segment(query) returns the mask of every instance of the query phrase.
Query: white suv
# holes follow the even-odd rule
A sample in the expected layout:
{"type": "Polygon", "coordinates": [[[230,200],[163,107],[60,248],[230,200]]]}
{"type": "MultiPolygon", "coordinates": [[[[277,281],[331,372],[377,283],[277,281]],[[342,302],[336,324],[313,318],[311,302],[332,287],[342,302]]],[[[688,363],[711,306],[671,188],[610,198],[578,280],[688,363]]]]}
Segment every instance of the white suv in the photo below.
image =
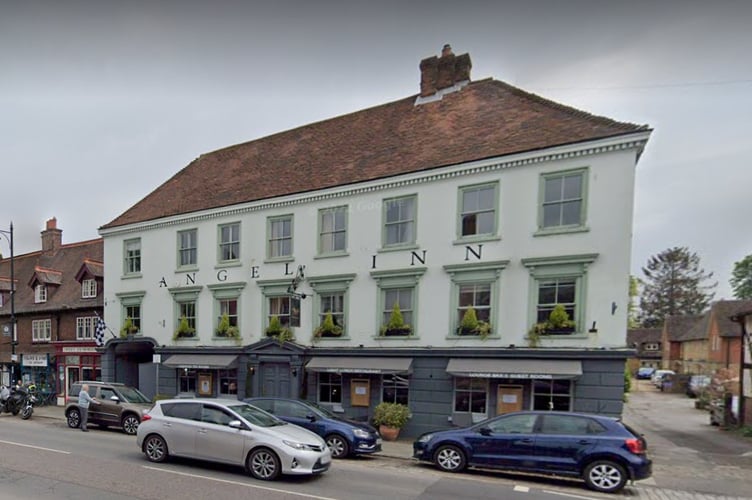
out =
{"type": "Polygon", "coordinates": [[[157,401],[154,407],[144,415],[137,432],[137,444],[148,460],[155,462],[163,462],[170,456],[179,456],[234,465],[244,466],[253,477],[263,480],[273,480],[281,474],[301,475],[320,474],[329,469],[332,457],[326,442],[318,435],[295,425],[287,423],[257,407],[237,400],[205,399],[170,399],[157,401]]]}

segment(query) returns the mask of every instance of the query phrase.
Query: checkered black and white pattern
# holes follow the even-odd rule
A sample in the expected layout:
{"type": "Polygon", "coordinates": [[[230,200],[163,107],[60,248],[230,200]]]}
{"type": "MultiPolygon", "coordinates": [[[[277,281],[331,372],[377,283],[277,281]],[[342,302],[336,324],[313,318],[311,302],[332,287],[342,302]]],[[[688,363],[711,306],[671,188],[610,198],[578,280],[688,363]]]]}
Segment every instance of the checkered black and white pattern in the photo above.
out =
{"type": "Polygon", "coordinates": [[[104,346],[104,334],[106,327],[106,325],[102,318],[98,318],[97,321],[95,331],[95,341],[97,346],[104,346]]]}

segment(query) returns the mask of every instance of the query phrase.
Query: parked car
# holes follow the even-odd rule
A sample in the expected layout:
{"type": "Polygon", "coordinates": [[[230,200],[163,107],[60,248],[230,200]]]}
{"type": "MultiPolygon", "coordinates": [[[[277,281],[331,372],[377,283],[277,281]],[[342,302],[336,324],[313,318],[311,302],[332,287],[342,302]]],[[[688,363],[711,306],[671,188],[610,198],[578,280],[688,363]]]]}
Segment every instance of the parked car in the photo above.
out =
{"type": "Polygon", "coordinates": [[[523,411],[500,415],[469,427],[422,434],[413,444],[413,457],[421,461],[431,462],[443,471],[458,472],[468,467],[494,468],[520,472],[574,477],[581,478],[590,489],[610,493],[621,490],[628,480],[648,479],[652,472],[652,461],[647,455],[647,443],[641,435],[616,418],[579,413],[559,412],[523,411]]]}
{"type": "Polygon", "coordinates": [[[378,431],[369,424],[338,416],[327,409],[312,402],[303,400],[280,398],[267,398],[257,397],[243,400],[260,408],[288,422],[305,428],[321,436],[326,442],[332,453],[333,458],[342,458],[357,454],[368,454],[381,451],[382,441],[378,431]]]}
{"type": "Polygon", "coordinates": [[[78,396],[82,385],[87,384],[89,388],[89,395],[100,401],[100,405],[90,404],[88,414],[88,423],[95,424],[102,428],[110,426],[119,427],[127,434],[135,435],[142,418],[143,413],[152,406],[151,401],[136,388],[119,383],[109,383],[97,381],[81,381],[72,384],[66,401],[65,414],[68,426],[72,428],[79,428],[81,420],[81,413],[78,403],[78,396]]]}
{"type": "Polygon", "coordinates": [[[332,460],[331,453],[324,440],[316,434],[295,425],[287,423],[255,406],[233,399],[196,399],[170,399],[157,401],[153,408],[145,414],[137,432],[137,444],[148,460],[154,462],[163,462],[171,456],[178,456],[233,465],[243,466],[255,478],[262,480],[274,480],[282,474],[297,475],[309,475],[322,473],[329,469],[332,460]]]}
{"type": "Polygon", "coordinates": [[[639,379],[643,379],[645,380],[650,379],[655,371],[655,368],[651,367],[640,367],[637,372],[636,374],[636,378],[639,379]]]}
{"type": "Polygon", "coordinates": [[[675,371],[671,370],[660,369],[655,371],[651,377],[651,382],[656,388],[661,388],[662,380],[663,376],[668,374],[671,375],[675,375],[675,371]]]}
{"type": "Polygon", "coordinates": [[[692,375],[689,379],[686,390],[686,394],[691,398],[695,398],[699,396],[703,392],[708,389],[711,382],[711,377],[706,375],[692,375]]]}

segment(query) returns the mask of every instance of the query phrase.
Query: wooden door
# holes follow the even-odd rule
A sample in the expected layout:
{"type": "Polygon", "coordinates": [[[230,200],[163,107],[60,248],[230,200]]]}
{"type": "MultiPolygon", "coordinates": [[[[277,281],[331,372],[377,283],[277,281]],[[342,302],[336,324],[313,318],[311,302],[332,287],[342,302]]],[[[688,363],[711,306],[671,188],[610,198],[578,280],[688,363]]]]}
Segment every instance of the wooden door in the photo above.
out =
{"type": "Polygon", "coordinates": [[[519,386],[499,385],[497,389],[497,415],[515,411],[519,411],[523,409],[523,387],[519,386]]]}

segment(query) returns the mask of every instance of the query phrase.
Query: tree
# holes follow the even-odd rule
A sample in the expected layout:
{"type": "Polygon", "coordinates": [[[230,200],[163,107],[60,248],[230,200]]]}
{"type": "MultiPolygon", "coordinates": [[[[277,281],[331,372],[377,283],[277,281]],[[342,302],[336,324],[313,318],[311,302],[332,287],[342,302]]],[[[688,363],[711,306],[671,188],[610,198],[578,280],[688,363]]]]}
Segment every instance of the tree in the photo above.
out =
{"type": "Polygon", "coordinates": [[[752,255],[748,255],[740,261],[735,263],[730,282],[734,295],[738,299],[752,299],[752,255]]]}
{"type": "Polygon", "coordinates": [[[629,299],[627,315],[628,328],[633,329],[639,327],[639,321],[637,317],[638,310],[635,301],[639,294],[639,286],[640,282],[638,278],[630,274],[629,283],[629,299]]]}
{"type": "Polygon", "coordinates": [[[642,282],[644,286],[640,301],[641,313],[640,317],[643,327],[660,327],[668,316],[700,314],[706,309],[714,295],[713,289],[717,286],[717,282],[706,286],[705,281],[713,277],[713,273],[706,273],[700,266],[700,258],[686,247],[673,247],[653,256],[648,261],[647,266],[642,268],[645,278],[642,282]]]}

